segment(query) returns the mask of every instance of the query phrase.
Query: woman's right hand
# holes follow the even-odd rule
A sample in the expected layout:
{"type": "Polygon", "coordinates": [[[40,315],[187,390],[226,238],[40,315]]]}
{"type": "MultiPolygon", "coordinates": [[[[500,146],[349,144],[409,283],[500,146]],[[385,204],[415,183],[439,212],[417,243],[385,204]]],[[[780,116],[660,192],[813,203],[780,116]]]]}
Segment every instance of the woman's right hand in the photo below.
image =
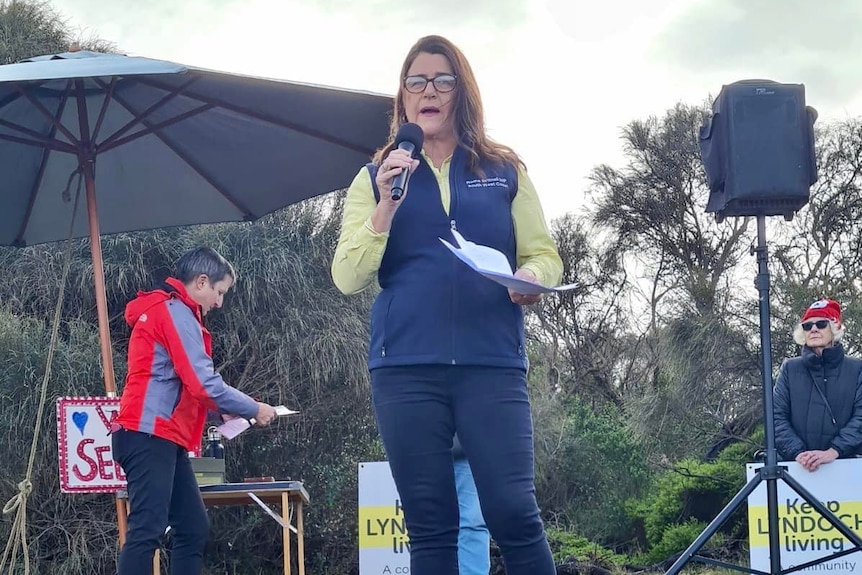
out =
{"type": "Polygon", "coordinates": [[[375,180],[380,195],[380,199],[371,219],[372,225],[377,233],[384,233],[390,230],[393,217],[400,204],[404,202],[409,186],[405,186],[404,192],[398,200],[393,200],[391,188],[394,178],[406,169],[412,172],[419,166],[419,160],[412,158],[410,153],[404,150],[393,149],[378,168],[375,180]]]}
{"type": "Polygon", "coordinates": [[[414,171],[419,165],[419,159],[413,159],[409,152],[396,148],[390,152],[388,156],[382,162],[377,171],[376,182],[380,195],[380,203],[387,202],[391,204],[395,207],[402,202],[407,193],[407,188],[404,193],[399,200],[393,200],[391,190],[394,178],[400,174],[404,170],[414,171]]]}

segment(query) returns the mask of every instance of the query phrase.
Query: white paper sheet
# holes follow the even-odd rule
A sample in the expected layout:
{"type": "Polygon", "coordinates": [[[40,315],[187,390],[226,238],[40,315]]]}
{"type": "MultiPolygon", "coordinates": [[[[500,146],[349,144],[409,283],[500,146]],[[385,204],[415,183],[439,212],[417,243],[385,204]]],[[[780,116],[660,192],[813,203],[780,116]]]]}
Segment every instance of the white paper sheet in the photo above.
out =
{"type": "Polygon", "coordinates": [[[229,440],[234,438],[251,427],[251,422],[245,418],[237,417],[238,418],[231,419],[218,426],[218,430],[221,434],[223,438],[229,440]]]}
{"type": "Polygon", "coordinates": [[[506,256],[501,252],[495,249],[468,241],[455,230],[451,230],[458,246],[457,248],[442,238],[438,238],[455,256],[479,274],[521,294],[532,295],[560,292],[576,288],[579,284],[575,283],[556,287],[547,287],[518,278],[514,276],[506,256]]]}

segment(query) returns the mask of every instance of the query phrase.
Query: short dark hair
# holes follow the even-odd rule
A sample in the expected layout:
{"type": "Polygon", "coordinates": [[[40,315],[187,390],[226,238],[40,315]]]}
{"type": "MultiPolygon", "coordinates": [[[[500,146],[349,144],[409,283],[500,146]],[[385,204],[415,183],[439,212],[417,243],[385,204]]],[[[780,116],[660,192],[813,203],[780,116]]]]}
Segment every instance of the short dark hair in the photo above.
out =
{"type": "Polygon", "coordinates": [[[236,273],[232,265],[220,254],[215,250],[209,247],[198,247],[182,255],[175,264],[175,277],[183,283],[187,284],[193,281],[200,275],[207,275],[211,283],[217,283],[229,275],[235,283],[236,273]]]}

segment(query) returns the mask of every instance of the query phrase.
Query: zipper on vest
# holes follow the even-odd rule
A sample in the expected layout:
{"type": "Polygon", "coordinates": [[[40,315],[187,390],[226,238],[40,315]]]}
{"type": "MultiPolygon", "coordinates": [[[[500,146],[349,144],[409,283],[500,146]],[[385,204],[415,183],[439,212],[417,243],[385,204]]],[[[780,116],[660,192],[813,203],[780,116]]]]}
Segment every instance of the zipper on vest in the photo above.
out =
{"type": "MultiPolygon", "coordinates": [[[[456,176],[461,175],[462,162],[458,153],[453,154],[449,176],[450,198],[449,214],[450,220],[450,229],[454,231],[457,229],[456,225],[457,213],[459,201],[459,189],[460,179],[456,176]]],[[[457,290],[453,284],[450,299],[450,315],[451,319],[450,334],[450,359],[451,365],[456,365],[456,335],[458,328],[455,321],[455,317],[457,290]]],[[[456,270],[457,266],[461,265],[456,258],[452,258],[452,269],[456,270]]]]}
{"type": "MultiPolygon", "coordinates": [[[[453,288],[450,300],[450,314],[452,318],[451,349],[450,351],[451,365],[456,365],[455,354],[455,337],[454,330],[456,329],[454,320],[455,306],[455,300],[456,292],[453,288]]],[[[450,219],[450,229],[455,232],[456,228],[456,219],[450,219]]],[[[457,265],[457,262],[453,261],[453,265],[457,265]]]]}

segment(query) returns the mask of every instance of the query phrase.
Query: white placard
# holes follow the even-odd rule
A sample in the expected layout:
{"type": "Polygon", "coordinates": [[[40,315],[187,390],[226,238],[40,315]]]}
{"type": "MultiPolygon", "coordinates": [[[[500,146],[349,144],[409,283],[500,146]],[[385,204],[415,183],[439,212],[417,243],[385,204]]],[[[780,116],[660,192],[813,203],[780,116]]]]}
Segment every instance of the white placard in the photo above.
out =
{"type": "MultiPolygon", "coordinates": [[[[834,527],[783,481],[779,480],[778,485],[779,538],[782,569],[787,569],[850,548],[851,544],[834,527]]],[[[796,462],[783,462],[791,476],[838,517],[855,533],[862,534],[862,459],[843,459],[821,466],[816,472],[809,472],[796,462]]],[[[762,481],[748,499],[748,507],[751,568],[770,572],[766,482],[762,481]]],[[[827,571],[832,575],[862,574],[862,552],[856,552],[804,569],[799,573],[818,573],[827,571]]],[[[747,464],[747,477],[750,481],[762,464],[747,464]]]]}
{"type": "Polygon", "coordinates": [[[393,480],[388,462],[365,462],[359,464],[358,495],[359,537],[359,575],[407,575],[410,571],[410,560],[409,545],[400,498],[393,480]]]}
{"type": "Polygon", "coordinates": [[[115,492],[126,487],[125,477],[120,466],[113,461],[111,449],[110,424],[119,411],[120,398],[96,397],[64,397],[57,400],[58,445],[61,491],[67,493],[88,493],[115,492]]]}

